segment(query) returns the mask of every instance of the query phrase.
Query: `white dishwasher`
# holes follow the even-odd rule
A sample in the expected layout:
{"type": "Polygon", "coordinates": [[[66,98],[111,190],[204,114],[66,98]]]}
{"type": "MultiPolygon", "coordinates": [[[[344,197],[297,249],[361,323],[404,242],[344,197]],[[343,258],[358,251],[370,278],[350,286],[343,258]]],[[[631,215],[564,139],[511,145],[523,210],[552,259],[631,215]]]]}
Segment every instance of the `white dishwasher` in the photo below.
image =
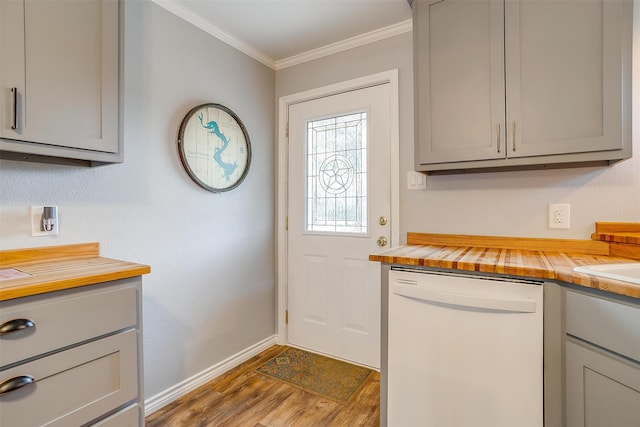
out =
{"type": "Polygon", "coordinates": [[[393,267],[389,276],[388,359],[388,427],[502,427],[543,427],[543,282],[478,276],[393,267]]]}

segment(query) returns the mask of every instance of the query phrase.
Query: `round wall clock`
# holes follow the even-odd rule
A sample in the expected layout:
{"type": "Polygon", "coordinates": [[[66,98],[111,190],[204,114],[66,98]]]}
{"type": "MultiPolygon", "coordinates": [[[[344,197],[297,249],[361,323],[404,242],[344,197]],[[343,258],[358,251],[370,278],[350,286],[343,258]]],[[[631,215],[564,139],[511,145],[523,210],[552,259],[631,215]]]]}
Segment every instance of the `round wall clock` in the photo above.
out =
{"type": "Polygon", "coordinates": [[[249,136],[244,125],[235,113],[222,105],[211,103],[200,105],[192,109],[185,117],[180,126],[178,138],[178,149],[181,161],[186,171],[193,180],[204,189],[214,192],[220,192],[232,190],[240,184],[247,175],[251,159],[251,150],[249,136]]]}

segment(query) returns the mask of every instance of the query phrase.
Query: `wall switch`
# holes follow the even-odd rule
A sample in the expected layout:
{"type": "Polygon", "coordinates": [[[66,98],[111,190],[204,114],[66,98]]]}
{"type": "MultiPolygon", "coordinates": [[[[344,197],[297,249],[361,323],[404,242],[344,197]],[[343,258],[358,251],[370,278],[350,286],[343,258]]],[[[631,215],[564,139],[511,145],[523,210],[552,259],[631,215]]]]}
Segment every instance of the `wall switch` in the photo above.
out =
{"type": "Polygon", "coordinates": [[[565,229],[570,229],[570,204],[566,203],[561,203],[559,204],[549,204],[548,228],[565,229]]]}
{"type": "Polygon", "coordinates": [[[59,235],[59,229],[58,210],[57,206],[53,206],[30,206],[31,228],[31,236],[52,236],[59,235]]]}
{"type": "Polygon", "coordinates": [[[414,171],[407,171],[407,190],[426,190],[426,175],[422,173],[414,171]]]}

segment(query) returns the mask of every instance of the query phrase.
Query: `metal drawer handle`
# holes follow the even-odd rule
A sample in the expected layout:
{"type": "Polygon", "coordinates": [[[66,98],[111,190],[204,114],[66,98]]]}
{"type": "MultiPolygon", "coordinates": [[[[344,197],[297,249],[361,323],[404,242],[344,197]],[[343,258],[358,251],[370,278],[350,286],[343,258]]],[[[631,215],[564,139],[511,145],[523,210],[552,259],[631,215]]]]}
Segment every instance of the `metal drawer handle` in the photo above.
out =
{"type": "Polygon", "coordinates": [[[25,329],[35,327],[35,323],[29,319],[19,318],[21,319],[16,319],[10,320],[0,325],[0,335],[5,335],[9,334],[25,329]]]}
{"type": "Polygon", "coordinates": [[[26,375],[22,375],[9,379],[5,381],[0,384],[0,396],[17,390],[24,387],[29,385],[35,382],[34,376],[26,375]]]}
{"type": "Polygon", "coordinates": [[[12,95],[12,112],[11,129],[16,131],[17,127],[17,88],[13,86],[10,90],[12,95]]]}

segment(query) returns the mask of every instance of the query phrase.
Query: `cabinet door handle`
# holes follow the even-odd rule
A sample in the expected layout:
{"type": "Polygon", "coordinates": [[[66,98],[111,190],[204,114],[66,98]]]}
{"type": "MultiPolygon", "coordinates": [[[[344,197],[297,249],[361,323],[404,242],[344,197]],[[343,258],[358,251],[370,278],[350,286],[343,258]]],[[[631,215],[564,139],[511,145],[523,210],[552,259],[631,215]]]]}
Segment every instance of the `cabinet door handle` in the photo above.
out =
{"type": "Polygon", "coordinates": [[[16,131],[17,127],[17,88],[13,86],[10,90],[12,95],[12,110],[11,129],[16,131]]]}
{"type": "Polygon", "coordinates": [[[501,125],[499,122],[497,125],[497,152],[500,153],[501,151],[501,125]]]}
{"type": "Polygon", "coordinates": [[[34,377],[29,375],[21,375],[7,380],[1,383],[0,384],[0,396],[17,390],[24,387],[29,385],[35,382],[34,377]]]}
{"type": "Polygon", "coordinates": [[[20,318],[18,319],[13,319],[6,322],[0,325],[0,336],[6,335],[22,330],[35,327],[35,323],[29,319],[20,318]]]}
{"type": "Polygon", "coordinates": [[[515,153],[516,149],[516,122],[514,119],[513,123],[512,132],[513,132],[512,137],[512,149],[515,153]]]}

